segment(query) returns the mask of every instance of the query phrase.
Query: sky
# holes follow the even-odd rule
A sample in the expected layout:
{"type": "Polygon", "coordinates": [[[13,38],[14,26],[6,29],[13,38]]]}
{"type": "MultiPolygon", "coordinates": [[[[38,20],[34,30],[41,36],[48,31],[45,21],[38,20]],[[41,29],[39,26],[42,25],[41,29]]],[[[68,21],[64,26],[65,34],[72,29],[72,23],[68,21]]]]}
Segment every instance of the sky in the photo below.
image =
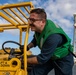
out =
{"type": "MultiPolygon", "coordinates": [[[[31,1],[33,4],[35,8],[41,8],[45,9],[45,10],[47,14],[47,18],[53,21],[63,28],[63,29],[70,38],[71,38],[72,42],[70,43],[73,43],[74,29],[74,15],[76,12],[76,0],[0,0],[0,5],[8,4],[12,4],[17,3],[31,1]]],[[[10,40],[19,41],[19,37],[18,39],[19,35],[17,34],[19,34],[18,30],[13,30],[15,31],[8,31],[1,33],[0,34],[0,49],[2,47],[2,43],[5,41],[10,40]]],[[[39,54],[40,53],[40,49],[39,51],[38,47],[34,48],[33,48],[30,50],[34,53],[32,54],[39,54]]],[[[32,40],[33,36],[34,33],[32,32],[30,32],[29,39],[28,43],[32,40]]],[[[0,24],[5,22],[0,18],[0,24]]],[[[23,35],[24,37],[24,34],[23,35]]]]}

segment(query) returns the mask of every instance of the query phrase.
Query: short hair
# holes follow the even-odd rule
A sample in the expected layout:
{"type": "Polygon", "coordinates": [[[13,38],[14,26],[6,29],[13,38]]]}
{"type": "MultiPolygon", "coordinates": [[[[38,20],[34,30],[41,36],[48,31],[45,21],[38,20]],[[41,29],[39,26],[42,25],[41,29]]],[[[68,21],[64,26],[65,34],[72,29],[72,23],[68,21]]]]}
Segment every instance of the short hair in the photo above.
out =
{"type": "Polygon", "coordinates": [[[39,17],[46,20],[47,16],[45,10],[41,8],[36,8],[32,10],[31,9],[30,13],[35,13],[39,15],[39,17]]]}

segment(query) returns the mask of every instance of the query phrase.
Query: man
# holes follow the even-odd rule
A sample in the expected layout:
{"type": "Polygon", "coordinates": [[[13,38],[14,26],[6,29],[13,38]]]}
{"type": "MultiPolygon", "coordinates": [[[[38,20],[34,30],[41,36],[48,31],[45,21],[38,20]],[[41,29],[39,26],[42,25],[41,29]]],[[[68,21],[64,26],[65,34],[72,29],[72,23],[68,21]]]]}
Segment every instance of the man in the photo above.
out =
{"type": "Polygon", "coordinates": [[[51,21],[52,20],[47,20],[47,16],[45,11],[44,10],[40,8],[35,8],[37,9],[33,9],[30,13],[30,16],[28,20],[29,23],[31,28],[31,31],[35,31],[34,37],[32,41],[30,41],[32,42],[28,44],[27,49],[29,50],[30,48],[38,46],[40,48],[41,52],[41,53],[36,56],[32,57],[27,59],[28,64],[35,64],[35,65],[31,71],[30,73],[29,71],[29,75],[47,75],[53,68],[55,71],[55,75],[72,75],[72,68],[74,63],[73,61],[73,57],[69,51],[69,48],[72,52],[71,41],[69,37],[68,37],[62,29],[63,28],[61,28],[56,24],[51,21]]]}

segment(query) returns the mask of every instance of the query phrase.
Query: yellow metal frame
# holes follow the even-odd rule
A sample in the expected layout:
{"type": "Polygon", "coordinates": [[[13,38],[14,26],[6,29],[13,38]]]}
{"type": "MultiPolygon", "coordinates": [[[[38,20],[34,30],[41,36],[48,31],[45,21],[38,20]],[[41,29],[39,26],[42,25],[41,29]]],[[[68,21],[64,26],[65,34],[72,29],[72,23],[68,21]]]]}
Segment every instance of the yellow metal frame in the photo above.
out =
{"type": "MultiPolygon", "coordinates": [[[[30,12],[33,8],[34,10],[34,7],[32,3],[33,2],[25,2],[21,3],[13,4],[4,5],[0,6],[0,17],[1,17],[10,23],[6,24],[0,24],[0,32],[3,32],[4,30],[15,29],[19,29],[20,31],[20,40],[19,41],[21,45],[22,43],[22,32],[24,32],[25,30],[26,34],[24,42],[24,55],[23,53],[24,57],[24,70],[23,71],[25,72],[20,71],[20,73],[18,69],[18,72],[14,75],[27,75],[27,51],[26,53],[27,49],[27,46],[26,48],[28,41],[29,30],[28,17],[30,16],[26,16],[28,15],[22,10],[24,10],[29,14],[30,14],[30,12]],[[23,18],[24,16],[25,20],[23,18]]],[[[7,62],[10,64],[9,62],[11,61],[7,62]]],[[[19,67],[18,65],[17,69],[19,67]]],[[[1,67],[0,69],[1,71],[1,67]]],[[[4,73],[3,75],[5,75],[4,73]]],[[[12,73],[11,75],[13,75],[12,73]]],[[[19,60],[18,61],[19,63],[19,60]]]]}
{"type": "Polygon", "coordinates": [[[32,2],[23,2],[23,3],[17,3],[17,4],[8,4],[8,5],[2,5],[2,6],[0,6],[0,17],[4,18],[5,20],[9,22],[8,24],[0,24],[0,32],[3,32],[4,30],[7,30],[7,29],[19,29],[20,30],[20,43],[22,43],[22,38],[21,37],[22,36],[22,31],[27,29],[28,26],[28,23],[27,20],[28,20],[28,16],[26,16],[26,14],[22,11],[21,8],[24,8],[25,11],[29,14],[31,9],[32,10],[35,7],[33,6],[32,2]],[[23,17],[26,19],[26,20],[23,19],[23,17]],[[20,16],[21,14],[23,17],[20,16]],[[18,11],[18,13],[16,11],[18,11]],[[14,15],[16,15],[14,16],[14,15]],[[29,8],[28,8],[29,7],[29,8]],[[10,12],[11,12],[11,13],[10,12]],[[20,13],[20,14],[19,14],[20,13]]]}

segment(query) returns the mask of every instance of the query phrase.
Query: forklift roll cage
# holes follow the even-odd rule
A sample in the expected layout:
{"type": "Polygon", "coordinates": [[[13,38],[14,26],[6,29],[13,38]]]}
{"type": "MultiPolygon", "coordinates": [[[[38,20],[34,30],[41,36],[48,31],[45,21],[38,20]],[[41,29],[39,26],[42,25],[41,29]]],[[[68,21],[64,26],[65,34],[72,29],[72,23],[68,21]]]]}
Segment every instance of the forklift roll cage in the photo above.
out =
{"type": "MultiPolygon", "coordinates": [[[[19,59],[15,58],[13,58],[10,60],[6,60],[2,58],[0,58],[0,75],[27,75],[27,45],[28,41],[29,29],[30,27],[28,23],[28,18],[31,10],[35,8],[34,7],[32,3],[33,2],[24,2],[22,3],[13,4],[1,5],[0,8],[0,17],[6,20],[7,21],[7,25],[6,23],[2,24],[0,22],[0,32],[3,32],[5,30],[15,29],[19,29],[20,33],[19,43],[22,44],[22,32],[26,32],[25,38],[24,41],[24,51],[23,56],[24,54],[24,60],[23,58],[24,62],[24,69],[19,68],[21,67],[21,63],[19,59]],[[12,62],[15,61],[18,63],[14,68],[13,64],[10,63],[14,63],[12,62]],[[8,64],[7,65],[7,66],[4,65],[8,64]]],[[[0,57],[4,57],[6,58],[8,57],[4,55],[6,54],[1,53],[3,54],[0,53],[2,55],[0,57]]],[[[0,51],[1,52],[2,52],[4,51],[0,51]]]]}

